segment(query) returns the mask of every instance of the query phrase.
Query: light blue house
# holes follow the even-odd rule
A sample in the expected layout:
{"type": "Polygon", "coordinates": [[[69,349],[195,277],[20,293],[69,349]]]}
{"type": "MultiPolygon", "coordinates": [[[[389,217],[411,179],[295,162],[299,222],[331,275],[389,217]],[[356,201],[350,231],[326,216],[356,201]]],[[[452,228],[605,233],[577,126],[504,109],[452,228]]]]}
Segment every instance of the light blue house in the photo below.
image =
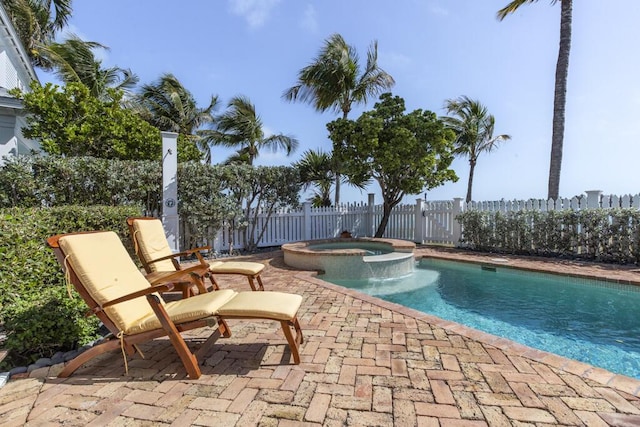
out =
{"type": "Polygon", "coordinates": [[[4,156],[26,154],[40,150],[39,144],[35,141],[24,138],[21,131],[22,127],[26,125],[22,102],[8,94],[9,89],[18,88],[24,91],[29,90],[30,83],[34,80],[39,81],[37,76],[26,52],[19,39],[9,16],[0,2],[0,165],[4,156]]]}

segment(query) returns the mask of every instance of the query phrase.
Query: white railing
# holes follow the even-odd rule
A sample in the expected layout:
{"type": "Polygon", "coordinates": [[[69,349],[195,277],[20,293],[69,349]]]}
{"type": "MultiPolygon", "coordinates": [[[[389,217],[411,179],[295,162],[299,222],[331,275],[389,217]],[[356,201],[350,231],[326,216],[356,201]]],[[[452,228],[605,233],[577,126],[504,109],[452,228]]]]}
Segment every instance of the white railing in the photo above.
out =
{"type": "MultiPolygon", "coordinates": [[[[409,240],[418,243],[433,243],[451,245],[457,245],[462,231],[459,223],[455,220],[456,216],[466,210],[497,211],[504,212],[526,210],[536,210],[540,211],[594,208],[631,208],[640,209],[640,195],[610,196],[598,191],[587,191],[585,195],[569,199],[563,198],[556,201],[536,199],[507,201],[503,200],[465,203],[460,197],[449,201],[424,201],[418,198],[415,204],[398,205],[393,209],[383,237],[409,240]]],[[[342,231],[348,231],[355,237],[372,237],[383,215],[383,206],[374,204],[373,195],[369,195],[368,203],[343,204],[337,207],[313,208],[306,202],[301,211],[281,211],[270,216],[258,214],[258,223],[255,229],[257,235],[263,227],[265,231],[258,243],[258,247],[280,246],[284,243],[306,240],[333,238],[338,237],[342,231]]],[[[229,250],[230,242],[228,230],[221,230],[212,245],[216,252],[225,252],[229,250]]],[[[243,249],[243,232],[236,232],[233,239],[233,249],[243,249]]]]}

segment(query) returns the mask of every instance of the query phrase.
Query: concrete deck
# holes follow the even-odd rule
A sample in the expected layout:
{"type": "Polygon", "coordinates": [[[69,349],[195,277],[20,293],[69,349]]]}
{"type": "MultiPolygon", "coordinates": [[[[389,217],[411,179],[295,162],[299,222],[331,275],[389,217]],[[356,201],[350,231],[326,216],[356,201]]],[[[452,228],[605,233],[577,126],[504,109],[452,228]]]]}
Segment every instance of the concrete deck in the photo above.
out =
{"type": "MultiPolygon", "coordinates": [[[[450,322],[317,280],[310,272],[296,271],[284,266],[281,251],[249,258],[266,264],[264,282],[267,289],[299,293],[305,297],[299,315],[306,340],[301,349],[302,364],[291,365],[285,339],[274,321],[230,321],[233,337],[219,340],[201,363],[203,374],[199,380],[189,380],[167,339],[158,339],[141,347],[147,358],[129,360],[129,375],[125,375],[122,355],[118,351],[94,360],[66,380],[50,376],[60,367],[33,373],[31,378],[12,378],[0,391],[0,425],[91,425],[314,426],[364,425],[369,426],[445,426],[640,425],[640,381],[533,349],[450,322]]],[[[469,259],[587,276],[610,277],[623,282],[640,283],[640,272],[635,268],[499,256],[480,256],[447,250],[418,249],[419,255],[469,259]]],[[[241,277],[219,276],[220,284],[247,291],[248,286],[241,277]]],[[[186,336],[195,348],[211,331],[205,329],[186,336]]]]}

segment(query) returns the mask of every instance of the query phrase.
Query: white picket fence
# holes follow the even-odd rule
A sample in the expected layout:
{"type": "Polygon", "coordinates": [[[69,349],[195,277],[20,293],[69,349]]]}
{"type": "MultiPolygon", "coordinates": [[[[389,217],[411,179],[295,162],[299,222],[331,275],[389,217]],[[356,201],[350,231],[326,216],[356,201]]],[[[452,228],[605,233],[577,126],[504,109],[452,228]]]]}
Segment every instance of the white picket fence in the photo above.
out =
{"type": "MultiPolygon", "coordinates": [[[[495,211],[504,212],[526,210],[536,210],[540,211],[594,208],[631,208],[640,209],[640,194],[619,196],[602,195],[602,191],[587,191],[585,195],[568,199],[549,200],[535,199],[510,201],[506,200],[464,203],[461,198],[445,201],[427,201],[417,199],[415,204],[398,205],[393,210],[383,237],[408,240],[420,243],[454,245],[458,243],[462,230],[455,217],[466,210],[495,211]]],[[[370,193],[368,203],[343,204],[337,207],[313,208],[309,203],[305,203],[301,211],[281,211],[270,216],[258,215],[257,232],[265,226],[265,231],[257,247],[272,247],[295,241],[332,238],[339,236],[342,231],[348,231],[355,237],[372,237],[382,217],[383,207],[374,203],[374,197],[370,193]]],[[[213,242],[207,242],[218,252],[227,252],[231,241],[228,230],[222,230],[213,242]]],[[[242,232],[235,232],[233,238],[233,249],[242,249],[244,245],[242,232]]]]}
{"type": "MultiPolygon", "coordinates": [[[[355,237],[370,237],[374,235],[377,227],[383,215],[383,205],[374,205],[372,194],[368,203],[343,204],[337,207],[312,208],[310,203],[304,203],[302,211],[280,211],[269,216],[258,214],[257,218],[256,235],[264,228],[265,232],[259,242],[257,247],[268,247],[279,246],[285,243],[306,240],[324,239],[337,237],[344,231],[348,231],[355,237]]],[[[415,227],[416,205],[398,205],[394,209],[387,225],[384,237],[401,239],[414,241],[415,237],[415,227]]],[[[211,246],[218,252],[225,252],[229,250],[232,241],[234,249],[242,249],[244,245],[243,231],[237,231],[231,237],[228,229],[222,229],[211,246]]]]}

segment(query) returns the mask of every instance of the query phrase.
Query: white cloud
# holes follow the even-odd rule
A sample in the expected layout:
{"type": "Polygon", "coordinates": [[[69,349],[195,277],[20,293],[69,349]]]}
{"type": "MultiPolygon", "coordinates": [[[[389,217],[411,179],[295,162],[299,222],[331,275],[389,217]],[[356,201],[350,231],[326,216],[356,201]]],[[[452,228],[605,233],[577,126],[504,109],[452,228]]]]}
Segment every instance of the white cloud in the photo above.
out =
{"type": "Polygon", "coordinates": [[[267,20],[271,11],[281,0],[230,0],[230,8],[232,13],[244,17],[251,28],[260,28],[267,20]]]}
{"type": "Polygon", "coordinates": [[[433,15],[440,16],[448,16],[449,14],[449,10],[442,6],[436,4],[432,4],[429,6],[429,10],[433,15]]]}
{"type": "Polygon", "coordinates": [[[308,4],[305,9],[303,18],[300,23],[300,27],[312,33],[316,33],[318,29],[317,14],[316,10],[312,4],[308,4]]]}
{"type": "Polygon", "coordinates": [[[382,53],[381,51],[380,55],[379,64],[384,64],[383,69],[385,65],[386,66],[392,66],[395,68],[406,68],[412,65],[412,59],[408,56],[401,53],[395,52],[390,52],[382,53]]]}

